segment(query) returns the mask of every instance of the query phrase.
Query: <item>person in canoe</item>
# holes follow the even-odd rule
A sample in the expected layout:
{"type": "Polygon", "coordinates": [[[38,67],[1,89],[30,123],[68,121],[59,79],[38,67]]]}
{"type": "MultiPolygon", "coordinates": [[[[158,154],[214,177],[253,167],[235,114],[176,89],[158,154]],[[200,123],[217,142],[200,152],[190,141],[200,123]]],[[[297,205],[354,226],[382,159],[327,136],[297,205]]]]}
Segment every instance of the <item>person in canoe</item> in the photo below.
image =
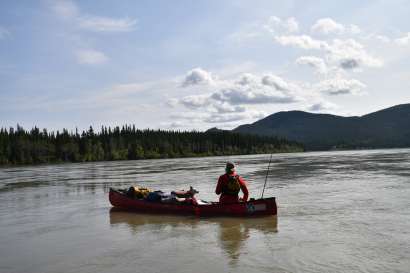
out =
{"type": "Polygon", "coordinates": [[[219,177],[215,192],[218,195],[220,195],[219,202],[222,203],[233,203],[241,201],[247,201],[249,193],[247,187],[246,182],[243,178],[236,174],[234,164],[231,162],[227,162],[225,170],[225,174],[219,177]],[[243,193],[243,197],[239,199],[239,195],[240,189],[243,193]]]}

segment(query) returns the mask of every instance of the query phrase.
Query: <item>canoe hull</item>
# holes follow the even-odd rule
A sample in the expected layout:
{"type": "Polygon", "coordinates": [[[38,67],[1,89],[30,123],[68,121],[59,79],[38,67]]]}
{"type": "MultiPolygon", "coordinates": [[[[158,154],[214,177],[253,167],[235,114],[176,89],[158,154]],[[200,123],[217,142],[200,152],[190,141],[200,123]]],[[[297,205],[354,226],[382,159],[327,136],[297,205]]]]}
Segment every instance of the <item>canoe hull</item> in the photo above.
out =
{"type": "Polygon", "coordinates": [[[260,216],[277,215],[277,210],[276,201],[274,197],[244,202],[228,204],[214,203],[196,205],[188,204],[176,204],[152,202],[130,198],[126,195],[116,190],[111,188],[109,194],[109,199],[112,206],[124,209],[133,210],[146,213],[163,213],[168,214],[191,215],[211,217],[212,216],[228,216],[247,217],[260,216]]]}

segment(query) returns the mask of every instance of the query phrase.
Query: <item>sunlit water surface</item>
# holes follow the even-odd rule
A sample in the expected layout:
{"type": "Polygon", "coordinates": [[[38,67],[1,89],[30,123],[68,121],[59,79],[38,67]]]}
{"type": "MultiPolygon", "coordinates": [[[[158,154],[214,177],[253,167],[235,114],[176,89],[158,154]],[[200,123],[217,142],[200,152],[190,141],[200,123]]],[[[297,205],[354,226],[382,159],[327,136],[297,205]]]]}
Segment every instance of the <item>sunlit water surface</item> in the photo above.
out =
{"type": "Polygon", "coordinates": [[[200,191],[199,198],[209,200],[218,200],[213,193],[217,178],[223,171],[225,161],[230,160],[236,162],[238,171],[248,182],[252,197],[260,197],[270,155],[111,162],[86,163],[5,168],[0,168],[0,273],[49,272],[147,272],[362,272],[410,272],[410,150],[400,150],[385,150],[284,154],[274,155],[265,196],[276,196],[279,210],[277,227],[273,218],[244,219],[179,217],[173,216],[143,215],[112,210],[108,200],[108,187],[126,187],[135,184],[166,191],[187,188],[190,184],[200,191]]]}

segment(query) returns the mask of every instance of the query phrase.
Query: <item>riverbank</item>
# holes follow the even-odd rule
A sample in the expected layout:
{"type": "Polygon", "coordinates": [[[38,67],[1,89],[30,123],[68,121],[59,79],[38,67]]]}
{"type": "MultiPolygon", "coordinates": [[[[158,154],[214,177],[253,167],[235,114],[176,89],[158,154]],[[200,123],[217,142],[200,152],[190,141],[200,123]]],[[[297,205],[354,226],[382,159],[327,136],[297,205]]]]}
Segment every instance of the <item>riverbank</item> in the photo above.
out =
{"type": "Polygon", "coordinates": [[[184,131],[144,130],[137,129],[133,126],[110,128],[102,127],[100,132],[95,133],[92,127],[87,131],[79,132],[69,132],[65,129],[61,132],[49,132],[44,128],[42,132],[37,128],[27,131],[20,127],[0,130],[0,165],[20,165],[44,163],[79,162],[113,161],[124,160],[196,157],[277,153],[282,152],[299,152],[304,150],[303,144],[274,137],[266,137],[234,133],[228,131],[208,132],[184,131]]]}
{"type": "Polygon", "coordinates": [[[144,160],[150,160],[173,159],[178,159],[197,158],[216,157],[239,156],[255,155],[270,154],[293,153],[310,152],[305,150],[302,148],[297,148],[291,147],[293,148],[279,149],[268,152],[253,153],[245,154],[233,154],[235,153],[227,154],[220,153],[218,154],[193,154],[181,155],[177,157],[173,157],[165,156],[163,157],[159,156],[143,158],[133,159],[126,159],[104,160],[82,161],[61,161],[63,160],[55,161],[44,162],[30,163],[6,164],[0,164],[0,168],[14,167],[21,166],[32,166],[53,165],[57,164],[78,163],[106,162],[117,161],[126,161],[133,160],[137,161],[144,160]]]}

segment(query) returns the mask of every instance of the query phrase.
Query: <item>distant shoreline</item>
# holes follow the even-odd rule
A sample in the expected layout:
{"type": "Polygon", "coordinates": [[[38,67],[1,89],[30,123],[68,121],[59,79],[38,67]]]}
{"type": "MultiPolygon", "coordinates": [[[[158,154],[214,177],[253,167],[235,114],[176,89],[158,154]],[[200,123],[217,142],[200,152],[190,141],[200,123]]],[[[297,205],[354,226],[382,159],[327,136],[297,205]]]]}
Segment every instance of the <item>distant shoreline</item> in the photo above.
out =
{"type": "MultiPolygon", "coordinates": [[[[188,156],[184,157],[164,158],[156,158],[136,159],[114,160],[87,161],[77,162],[54,162],[40,163],[22,164],[18,164],[0,165],[0,170],[4,168],[17,167],[42,166],[56,165],[75,164],[87,163],[108,162],[135,161],[157,160],[172,159],[187,159],[191,158],[193,159],[197,158],[218,157],[242,156],[259,155],[270,155],[270,153],[259,153],[257,154],[240,154],[218,155],[208,155],[188,156]]],[[[278,151],[271,154],[285,154],[302,153],[304,154],[328,152],[344,152],[367,151],[393,150],[403,150],[410,149],[410,147],[396,147],[392,148],[369,148],[357,149],[323,150],[315,150],[293,151],[278,151]]]]}
{"type": "Polygon", "coordinates": [[[258,155],[282,154],[304,153],[317,152],[327,152],[325,151],[313,151],[297,150],[292,151],[278,151],[270,153],[261,153],[239,154],[233,154],[211,155],[203,155],[176,157],[151,158],[135,159],[111,160],[86,161],[79,161],[75,162],[65,161],[47,162],[41,163],[14,164],[0,164],[0,170],[3,168],[13,167],[36,166],[60,165],[71,164],[89,163],[106,162],[136,161],[156,160],[177,159],[187,159],[191,158],[194,159],[198,158],[217,157],[243,156],[258,155]]]}
{"type": "Polygon", "coordinates": [[[41,130],[35,127],[28,132],[21,127],[0,130],[0,166],[6,166],[27,165],[47,163],[116,161],[127,160],[176,158],[260,154],[286,152],[298,152],[306,150],[302,144],[281,138],[241,134],[227,131],[207,132],[185,131],[143,130],[136,129],[135,126],[125,125],[121,127],[102,127],[100,132],[96,133],[91,126],[88,131],[70,133],[65,129],[61,132],[49,132],[45,129],[41,130]]]}

